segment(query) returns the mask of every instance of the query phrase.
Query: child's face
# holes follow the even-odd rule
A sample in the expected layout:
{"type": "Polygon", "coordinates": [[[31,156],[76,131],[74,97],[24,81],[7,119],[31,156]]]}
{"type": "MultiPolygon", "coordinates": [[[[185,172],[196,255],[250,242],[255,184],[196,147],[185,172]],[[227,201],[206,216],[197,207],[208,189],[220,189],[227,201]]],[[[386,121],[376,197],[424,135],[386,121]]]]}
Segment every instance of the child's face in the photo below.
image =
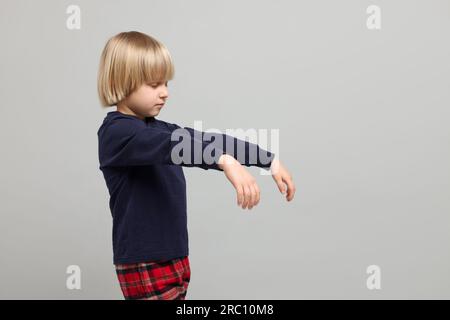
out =
{"type": "Polygon", "coordinates": [[[154,83],[144,84],[136,90],[131,93],[123,102],[117,105],[119,111],[125,111],[125,113],[133,113],[137,116],[143,119],[145,117],[153,117],[158,115],[163,106],[160,104],[164,103],[168,98],[168,90],[167,86],[168,82],[161,82],[159,83],[154,83]]]}

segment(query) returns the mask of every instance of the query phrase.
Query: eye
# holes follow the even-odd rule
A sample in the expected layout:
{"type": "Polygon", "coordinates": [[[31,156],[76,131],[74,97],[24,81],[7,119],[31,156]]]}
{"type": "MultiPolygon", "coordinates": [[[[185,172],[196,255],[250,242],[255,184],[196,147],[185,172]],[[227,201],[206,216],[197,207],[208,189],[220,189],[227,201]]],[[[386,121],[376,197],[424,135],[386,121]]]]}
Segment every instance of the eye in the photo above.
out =
{"type": "MultiPolygon", "coordinates": [[[[150,86],[155,87],[156,87],[160,84],[163,84],[163,82],[159,83],[151,83],[150,86]]],[[[165,86],[168,86],[168,82],[169,81],[165,82],[165,86]]]]}

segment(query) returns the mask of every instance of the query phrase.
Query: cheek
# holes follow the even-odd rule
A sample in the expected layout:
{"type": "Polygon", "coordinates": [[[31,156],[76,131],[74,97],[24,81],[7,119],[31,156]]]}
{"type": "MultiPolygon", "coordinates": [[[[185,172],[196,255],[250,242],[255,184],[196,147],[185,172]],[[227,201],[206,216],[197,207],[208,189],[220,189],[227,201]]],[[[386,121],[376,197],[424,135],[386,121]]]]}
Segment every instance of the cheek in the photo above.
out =
{"type": "Polygon", "coordinates": [[[133,99],[131,99],[136,106],[145,107],[150,103],[153,103],[154,100],[156,95],[155,96],[154,90],[146,88],[140,88],[140,89],[134,92],[132,96],[129,97],[133,99]]]}
{"type": "Polygon", "coordinates": [[[152,103],[156,100],[158,99],[157,93],[158,92],[149,86],[147,86],[141,90],[139,96],[139,97],[141,101],[145,101],[148,103],[152,103]]]}

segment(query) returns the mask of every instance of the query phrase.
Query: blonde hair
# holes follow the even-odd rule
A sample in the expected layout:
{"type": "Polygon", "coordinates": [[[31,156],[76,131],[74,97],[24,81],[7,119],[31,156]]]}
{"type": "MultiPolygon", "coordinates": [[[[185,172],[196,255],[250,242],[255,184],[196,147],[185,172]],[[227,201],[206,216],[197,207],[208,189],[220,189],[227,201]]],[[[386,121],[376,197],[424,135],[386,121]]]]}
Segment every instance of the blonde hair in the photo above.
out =
{"type": "Polygon", "coordinates": [[[103,107],[113,106],[125,98],[144,83],[150,83],[165,82],[174,78],[174,67],[171,56],[167,48],[160,42],[154,38],[141,32],[133,31],[119,33],[109,39],[106,44],[101,55],[99,67],[97,87],[100,100],[103,107]]]}

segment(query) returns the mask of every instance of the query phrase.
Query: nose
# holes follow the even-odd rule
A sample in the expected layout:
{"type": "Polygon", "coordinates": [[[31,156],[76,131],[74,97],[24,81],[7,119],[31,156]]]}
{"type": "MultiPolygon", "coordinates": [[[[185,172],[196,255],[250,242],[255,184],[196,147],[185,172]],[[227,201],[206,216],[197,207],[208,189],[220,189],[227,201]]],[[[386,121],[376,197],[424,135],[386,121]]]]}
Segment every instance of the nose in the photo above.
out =
{"type": "Polygon", "coordinates": [[[160,98],[165,100],[166,99],[168,98],[168,89],[163,89],[160,94],[160,98]]]}

